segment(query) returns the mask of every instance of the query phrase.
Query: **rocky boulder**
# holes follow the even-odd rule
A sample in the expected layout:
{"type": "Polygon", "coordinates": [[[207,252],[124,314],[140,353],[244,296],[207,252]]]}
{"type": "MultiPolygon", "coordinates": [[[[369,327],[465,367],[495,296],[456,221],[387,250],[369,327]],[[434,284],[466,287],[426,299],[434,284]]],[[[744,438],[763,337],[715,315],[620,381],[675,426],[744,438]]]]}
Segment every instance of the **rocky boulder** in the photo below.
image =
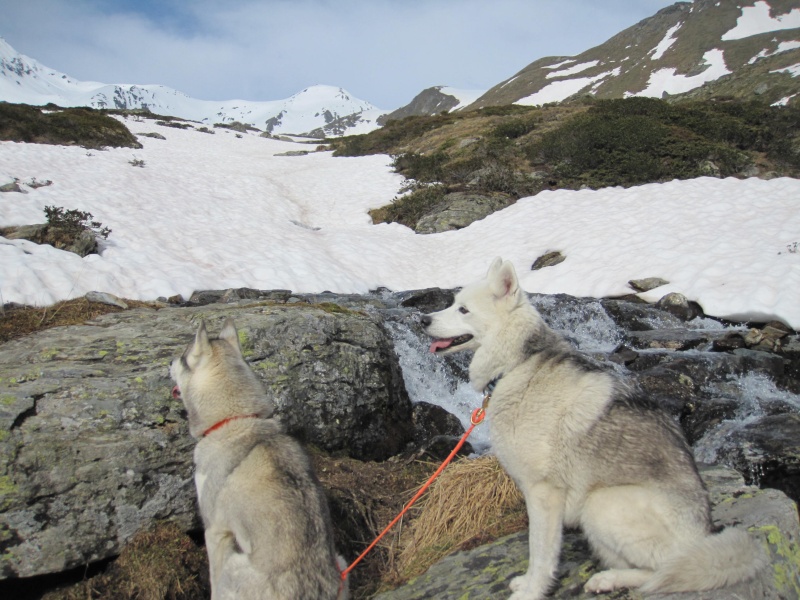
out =
{"type": "Polygon", "coordinates": [[[245,357],[264,382],[286,427],[297,437],[329,451],[360,458],[384,458],[403,450],[414,434],[410,404],[389,339],[379,322],[366,314],[333,306],[305,303],[243,302],[182,308],[140,309],[105,315],[85,325],[57,328],[0,345],[0,578],[53,573],[116,555],[134,534],[157,520],[171,520],[187,531],[198,527],[192,469],[193,440],[189,437],[182,404],[172,398],[168,366],[193,337],[199,319],[205,319],[212,334],[229,315],[236,320],[245,357]]]}
{"type": "Polygon", "coordinates": [[[25,239],[38,244],[49,244],[55,248],[75,253],[82,257],[98,253],[98,243],[96,234],[88,229],[78,231],[56,227],[46,224],[33,224],[35,225],[15,226],[0,229],[0,235],[8,239],[25,239]]]}
{"type": "Polygon", "coordinates": [[[435,211],[424,216],[418,221],[414,229],[417,233],[428,234],[460,229],[497,211],[510,205],[514,202],[513,198],[506,194],[494,192],[488,193],[453,192],[445,195],[443,200],[438,204],[435,211]]]}

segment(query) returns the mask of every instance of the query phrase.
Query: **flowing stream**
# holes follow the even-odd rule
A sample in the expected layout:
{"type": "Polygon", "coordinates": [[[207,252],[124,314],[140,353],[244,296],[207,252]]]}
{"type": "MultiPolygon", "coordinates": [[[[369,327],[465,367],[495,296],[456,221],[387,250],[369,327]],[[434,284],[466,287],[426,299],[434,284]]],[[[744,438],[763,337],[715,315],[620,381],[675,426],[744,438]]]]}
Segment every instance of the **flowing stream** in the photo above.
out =
{"type": "MultiPolygon", "coordinates": [[[[416,334],[408,324],[392,321],[386,324],[394,341],[395,350],[398,356],[406,388],[413,403],[422,402],[438,405],[459,418],[465,429],[469,427],[472,411],[481,405],[482,395],[473,389],[468,382],[459,378],[448,369],[448,365],[442,357],[429,352],[429,339],[416,334]]],[[[475,428],[470,436],[469,440],[476,452],[482,452],[488,449],[489,443],[488,429],[484,423],[475,428]]]]}
{"type": "MultiPolygon", "coordinates": [[[[465,428],[469,427],[471,413],[482,401],[481,394],[472,389],[466,379],[470,353],[441,357],[428,352],[430,340],[412,320],[416,318],[410,312],[386,322],[400,362],[406,387],[412,402],[426,402],[441,406],[460,419],[465,428]]],[[[777,412],[800,412],[800,396],[781,390],[764,374],[749,373],[715,381],[699,391],[705,398],[730,398],[738,404],[735,414],[706,433],[696,444],[694,450],[698,461],[712,463],[725,462],[725,457],[740,442],[734,434],[765,416],[777,412]]],[[[580,350],[601,359],[613,352],[625,338],[624,333],[609,316],[598,301],[586,300],[570,303],[556,297],[533,295],[531,300],[548,324],[563,335],[580,350]]],[[[478,454],[490,449],[488,428],[484,423],[473,431],[470,441],[478,454]]],[[[711,319],[696,319],[684,326],[693,329],[730,329],[711,319]]],[[[706,361],[704,349],[685,351],[694,360],[706,361]]],[[[666,350],[639,350],[641,355],[670,352],[666,350]]],[[[652,323],[654,328],[664,328],[666,324],[652,323]]],[[[732,326],[731,331],[743,329],[732,326]]],[[[614,366],[626,372],[624,367],[614,366]]]]}
{"type": "MultiPolygon", "coordinates": [[[[694,446],[695,457],[699,462],[716,463],[741,446],[739,432],[768,415],[786,412],[800,413],[800,396],[777,388],[772,380],[763,374],[754,373],[738,376],[731,376],[724,382],[713,385],[705,390],[719,397],[733,398],[737,400],[737,408],[734,415],[706,433],[694,446]]],[[[750,472],[750,476],[756,484],[759,480],[759,472],[750,472]]]]}

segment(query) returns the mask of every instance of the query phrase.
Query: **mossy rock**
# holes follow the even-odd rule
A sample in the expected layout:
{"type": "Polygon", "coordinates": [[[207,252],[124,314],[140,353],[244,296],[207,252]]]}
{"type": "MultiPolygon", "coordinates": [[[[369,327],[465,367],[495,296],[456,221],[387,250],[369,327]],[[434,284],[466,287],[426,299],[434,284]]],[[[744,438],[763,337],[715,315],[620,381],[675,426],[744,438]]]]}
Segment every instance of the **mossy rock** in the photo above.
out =
{"type": "Polygon", "coordinates": [[[482,219],[496,211],[505,208],[514,202],[513,198],[505,194],[499,193],[482,194],[463,192],[455,192],[444,196],[435,211],[424,216],[417,222],[415,229],[416,233],[427,234],[461,229],[478,220],[482,219]]]}

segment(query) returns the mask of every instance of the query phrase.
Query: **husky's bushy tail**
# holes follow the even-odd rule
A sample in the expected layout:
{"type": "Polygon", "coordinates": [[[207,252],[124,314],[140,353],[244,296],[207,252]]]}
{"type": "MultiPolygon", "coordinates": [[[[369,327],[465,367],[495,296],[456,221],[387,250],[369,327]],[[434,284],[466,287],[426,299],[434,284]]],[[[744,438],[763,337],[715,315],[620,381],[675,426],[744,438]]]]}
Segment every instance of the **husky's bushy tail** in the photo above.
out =
{"type": "Polygon", "coordinates": [[[768,562],[765,552],[756,540],[750,537],[745,530],[734,528],[727,528],[721,532],[691,541],[676,555],[664,561],[659,570],[639,588],[644,592],[679,592],[707,590],[725,587],[751,579],[768,562]]]}

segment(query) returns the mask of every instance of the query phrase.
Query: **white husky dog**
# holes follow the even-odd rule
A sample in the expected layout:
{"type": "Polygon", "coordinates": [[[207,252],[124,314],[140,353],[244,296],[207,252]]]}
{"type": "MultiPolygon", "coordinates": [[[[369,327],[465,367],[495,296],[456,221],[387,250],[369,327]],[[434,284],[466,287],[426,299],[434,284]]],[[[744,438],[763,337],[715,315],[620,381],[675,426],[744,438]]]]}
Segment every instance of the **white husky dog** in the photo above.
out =
{"type": "Polygon", "coordinates": [[[546,325],[520,288],[512,263],[495,259],[485,278],[459,291],[451,307],[422,317],[426,332],[434,338],[430,351],[441,353],[474,350],[468,373],[476,390],[493,390],[487,413],[493,452],[524,494],[529,520],[530,563],[527,573],[511,580],[512,600],[537,600],[545,596],[557,570],[563,526],[580,526],[606,569],[589,578],[584,590],[597,593],[623,588],[638,588],[647,592],[697,591],[727,586],[750,578],[765,564],[762,549],[745,531],[733,528],[714,532],[707,491],[699,476],[691,452],[677,424],[631,385],[578,352],[546,325]]]}
{"type": "Polygon", "coordinates": [[[194,339],[182,356],[172,362],[170,372],[176,384],[173,395],[182,397],[188,414],[190,433],[199,440],[194,453],[198,501],[204,526],[213,600],[342,600],[347,597],[347,584],[341,582],[340,571],[346,564],[335,552],[331,521],[326,498],[312,470],[308,457],[298,443],[284,432],[273,415],[274,409],[260,382],[244,360],[233,320],[227,319],[218,339],[209,338],[205,325],[201,324],[194,339]]]}

